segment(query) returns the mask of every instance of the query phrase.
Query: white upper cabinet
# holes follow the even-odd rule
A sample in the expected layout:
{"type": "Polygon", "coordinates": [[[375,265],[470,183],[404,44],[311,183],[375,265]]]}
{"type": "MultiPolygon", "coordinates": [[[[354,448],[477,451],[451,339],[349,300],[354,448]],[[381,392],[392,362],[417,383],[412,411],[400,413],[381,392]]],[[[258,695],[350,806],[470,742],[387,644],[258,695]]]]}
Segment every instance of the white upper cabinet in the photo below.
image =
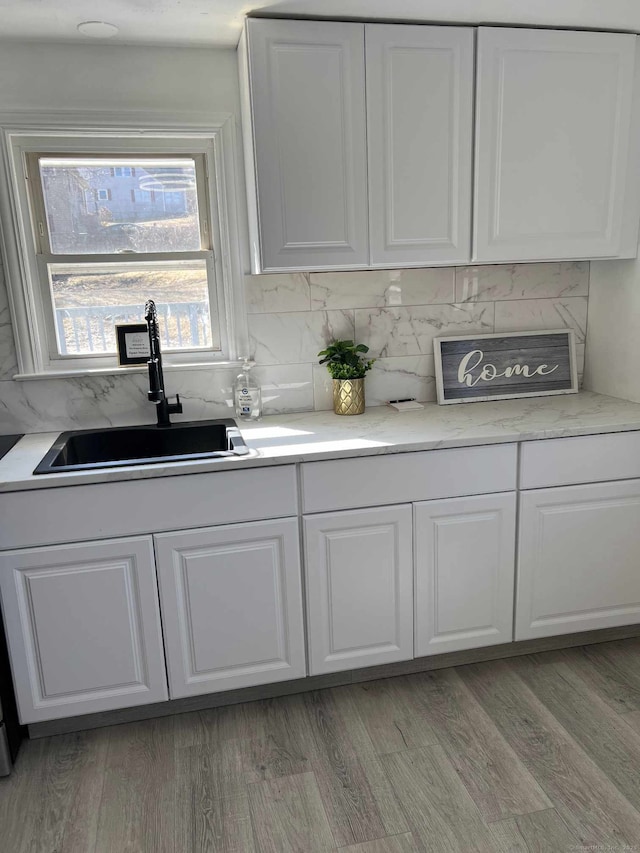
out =
{"type": "Polygon", "coordinates": [[[543,260],[600,257],[636,257],[638,231],[638,187],[635,138],[636,130],[633,123],[636,35],[627,34],[498,28],[478,29],[474,237],[474,259],[481,262],[543,260]]]}
{"type": "Polygon", "coordinates": [[[365,89],[364,68],[364,24],[250,19],[246,29],[247,45],[241,45],[240,59],[248,62],[248,82],[245,75],[244,105],[245,155],[247,160],[253,263],[255,270],[265,271],[365,267],[368,261],[365,89]],[[253,139],[246,138],[252,128],[253,139]]]}
{"type": "Polygon", "coordinates": [[[370,256],[372,266],[403,266],[469,262],[471,242],[471,210],[473,115],[474,29],[462,27],[389,25],[372,24],[365,26],[369,181],[370,256]]]}

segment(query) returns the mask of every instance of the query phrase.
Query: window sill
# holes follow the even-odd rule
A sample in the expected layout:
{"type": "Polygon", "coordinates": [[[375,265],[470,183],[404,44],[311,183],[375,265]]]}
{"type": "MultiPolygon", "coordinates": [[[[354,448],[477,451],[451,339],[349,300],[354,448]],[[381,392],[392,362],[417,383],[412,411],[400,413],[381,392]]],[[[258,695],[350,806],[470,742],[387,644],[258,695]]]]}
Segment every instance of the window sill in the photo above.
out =
{"type": "MultiPolygon", "coordinates": [[[[51,370],[35,373],[29,373],[15,374],[12,378],[16,381],[30,381],[50,379],[102,376],[124,376],[132,374],[147,374],[147,365],[139,366],[123,367],[117,366],[97,368],[66,370],[51,370]]],[[[165,373],[196,370],[209,370],[238,368],[243,366],[243,360],[232,360],[228,361],[202,362],[179,364],[171,364],[163,363],[163,369],[165,373]]]]}

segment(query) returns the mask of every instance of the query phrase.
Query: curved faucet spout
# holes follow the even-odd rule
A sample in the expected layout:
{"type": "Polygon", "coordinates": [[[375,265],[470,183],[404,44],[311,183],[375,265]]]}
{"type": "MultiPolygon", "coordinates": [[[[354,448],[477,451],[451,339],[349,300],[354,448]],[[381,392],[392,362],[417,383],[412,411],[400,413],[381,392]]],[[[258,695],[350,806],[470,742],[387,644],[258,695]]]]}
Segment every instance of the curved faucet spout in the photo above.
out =
{"type": "Polygon", "coordinates": [[[145,318],[148,328],[150,351],[150,357],[148,361],[149,383],[148,399],[157,405],[157,427],[171,427],[170,414],[181,414],[183,409],[177,394],[175,403],[169,403],[165,394],[157,310],[154,300],[148,299],[145,304],[145,318]]]}

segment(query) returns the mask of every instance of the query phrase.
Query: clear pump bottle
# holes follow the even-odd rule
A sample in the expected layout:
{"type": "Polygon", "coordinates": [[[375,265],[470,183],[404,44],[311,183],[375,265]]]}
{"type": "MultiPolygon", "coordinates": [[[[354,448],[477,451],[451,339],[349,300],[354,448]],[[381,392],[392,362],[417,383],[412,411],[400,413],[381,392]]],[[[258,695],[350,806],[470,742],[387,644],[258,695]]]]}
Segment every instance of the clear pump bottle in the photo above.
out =
{"type": "Polygon", "coordinates": [[[251,374],[251,368],[256,364],[245,357],[243,368],[240,374],[238,374],[235,384],[234,394],[235,400],[235,413],[237,418],[243,421],[255,421],[261,419],[262,411],[261,389],[251,374]]]}

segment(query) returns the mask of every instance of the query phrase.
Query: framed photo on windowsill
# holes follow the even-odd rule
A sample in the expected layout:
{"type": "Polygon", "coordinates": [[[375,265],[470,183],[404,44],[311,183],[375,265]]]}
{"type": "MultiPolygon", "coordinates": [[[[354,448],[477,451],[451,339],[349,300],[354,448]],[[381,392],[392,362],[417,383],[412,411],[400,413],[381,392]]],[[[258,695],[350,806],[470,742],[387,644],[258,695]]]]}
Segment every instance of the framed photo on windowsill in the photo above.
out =
{"type": "Polygon", "coordinates": [[[123,324],[115,325],[118,357],[118,365],[123,366],[128,366],[146,364],[150,357],[150,348],[148,327],[146,323],[138,324],[123,324]]]}

